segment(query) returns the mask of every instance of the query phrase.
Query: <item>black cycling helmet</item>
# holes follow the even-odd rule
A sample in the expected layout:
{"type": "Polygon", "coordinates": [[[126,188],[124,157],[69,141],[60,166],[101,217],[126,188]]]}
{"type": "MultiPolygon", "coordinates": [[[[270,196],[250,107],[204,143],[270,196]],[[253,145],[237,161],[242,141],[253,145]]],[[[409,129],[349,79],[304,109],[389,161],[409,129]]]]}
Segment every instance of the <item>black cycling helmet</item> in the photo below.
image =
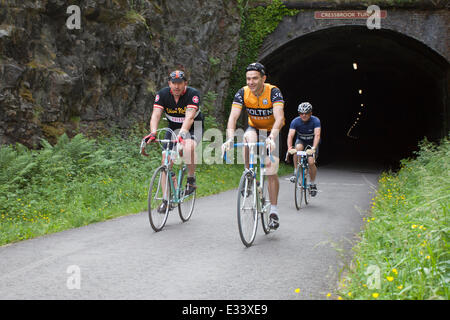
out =
{"type": "Polygon", "coordinates": [[[169,76],[168,80],[175,83],[176,82],[188,81],[187,80],[187,79],[184,72],[179,70],[174,70],[176,71],[171,72],[169,76]]]}
{"type": "Polygon", "coordinates": [[[246,73],[248,71],[256,71],[260,72],[263,77],[266,73],[265,72],[265,68],[262,64],[258,62],[254,62],[254,63],[249,64],[246,69],[246,73]]]}
{"type": "Polygon", "coordinates": [[[308,113],[312,112],[312,105],[308,102],[304,102],[300,104],[299,103],[298,109],[298,113],[308,113]]]}

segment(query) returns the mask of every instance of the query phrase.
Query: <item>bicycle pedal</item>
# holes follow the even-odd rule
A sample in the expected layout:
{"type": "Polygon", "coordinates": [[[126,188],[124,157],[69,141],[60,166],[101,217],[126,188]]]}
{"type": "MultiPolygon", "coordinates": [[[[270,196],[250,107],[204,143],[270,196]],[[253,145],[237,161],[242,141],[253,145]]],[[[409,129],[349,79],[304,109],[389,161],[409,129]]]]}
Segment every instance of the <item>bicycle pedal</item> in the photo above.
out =
{"type": "Polygon", "coordinates": [[[271,230],[275,230],[278,229],[279,225],[280,224],[276,221],[272,221],[269,223],[269,227],[271,230]]]}

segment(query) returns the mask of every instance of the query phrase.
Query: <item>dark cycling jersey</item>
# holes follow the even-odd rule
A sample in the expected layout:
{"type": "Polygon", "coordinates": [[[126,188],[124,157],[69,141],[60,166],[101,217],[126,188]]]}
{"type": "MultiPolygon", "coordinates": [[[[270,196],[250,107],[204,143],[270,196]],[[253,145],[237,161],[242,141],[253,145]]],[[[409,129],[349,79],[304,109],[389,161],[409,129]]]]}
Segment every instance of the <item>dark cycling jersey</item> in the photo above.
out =
{"type": "Polygon", "coordinates": [[[299,139],[312,144],[314,139],[314,129],[316,128],[320,128],[321,126],[319,118],[315,117],[316,116],[311,116],[311,117],[307,122],[303,122],[300,117],[297,117],[293,120],[292,121],[290,125],[290,129],[292,129],[296,130],[297,135],[297,139],[299,139]]]}
{"type": "Polygon", "coordinates": [[[178,103],[176,103],[173,95],[172,95],[170,87],[167,87],[160,90],[157,94],[155,98],[155,102],[153,108],[158,108],[164,110],[167,119],[169,124],[169,128],[173,130],[180,129],[185,118],[186,110],[189,108],[195,109],[196,113],[194,121],[203,121],[203,115],[200,110],[200,94],[198,90],[188,86],[180,97],[178,103]]]}

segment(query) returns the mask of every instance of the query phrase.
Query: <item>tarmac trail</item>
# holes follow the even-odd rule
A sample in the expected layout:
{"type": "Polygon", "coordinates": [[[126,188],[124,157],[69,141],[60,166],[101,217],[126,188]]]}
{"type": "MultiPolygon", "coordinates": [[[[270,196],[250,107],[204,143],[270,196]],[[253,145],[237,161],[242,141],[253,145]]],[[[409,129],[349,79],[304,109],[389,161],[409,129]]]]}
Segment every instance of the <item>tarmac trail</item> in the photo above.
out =
{"type": "Polygon", "coordinates": [[[265,236],[260,226],[253,246],[246,249],[239,239],[236,216],[236,189],[215,195],[197,199],[194,213],[190,221],[182,223],[176,210],[171,213],[164,229],[156,233],[151,229],[146,212],[127,216],[5,246],[0,247],[0,299],[217,299],[221,300],[238,299],[326,299],[326,294],[336,288],[339,273],[352,254],[350,249],[355,243],[355,236],[360,230],[375,190],[379,171],[325,166],[319,168],[317,181],[319,193],[306,208],[295,210],[293,184],[284,177],[280,178],[279,208],[280,220],[279,230],[265,236]]]}

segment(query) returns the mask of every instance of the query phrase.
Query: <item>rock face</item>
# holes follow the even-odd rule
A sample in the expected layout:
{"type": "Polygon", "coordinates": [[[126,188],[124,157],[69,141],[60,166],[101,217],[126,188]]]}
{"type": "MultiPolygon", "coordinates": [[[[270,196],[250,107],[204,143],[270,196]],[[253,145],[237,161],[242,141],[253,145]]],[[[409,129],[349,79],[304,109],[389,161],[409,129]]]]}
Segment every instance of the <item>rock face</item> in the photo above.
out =
{"type": "Polygon", "coordinates": [[[0,0],[0,143],[12,143],[19,142],[30,147],[39,146],[39,138],[53,139],[64,132],[101,132],[116,127],[127,130],[139,123],[148,125],[155,94],[161,87],[166,86],[168,73],[175,68],[184,68],[189,78],[189,85],[196,87],[204,94],[214,92],[217,96],[213,106],[213,114],[220,122],[223,118],[223,101],[228,85],[229,74],[238,49],[240,18],[236,0],[170,0],[100,0],[70,1],[81,9],[80,29],[68,29],[67,23],[73,12],[67,12],[68,2],[60,0],[26,1],[0,0]]]}

